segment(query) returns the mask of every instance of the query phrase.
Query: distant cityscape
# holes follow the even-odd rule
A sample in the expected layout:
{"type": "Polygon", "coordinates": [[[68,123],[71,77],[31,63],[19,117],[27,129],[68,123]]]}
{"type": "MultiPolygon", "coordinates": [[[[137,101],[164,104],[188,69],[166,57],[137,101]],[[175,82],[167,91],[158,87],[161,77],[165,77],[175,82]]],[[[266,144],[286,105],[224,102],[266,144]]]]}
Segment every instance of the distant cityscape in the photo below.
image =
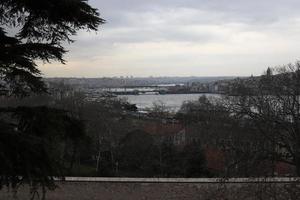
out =
{"type": "Polygon", "coordinates": [[[140,95],[155,94],[159,95],[170,94],[190,94],[205,93],[222,94],[229,90],[231,80],[232,81],[238,77],[156,77],[140,78],[128,77],[124,78],[120,77],[121,78],[47,78],[45,79],[48,84],[50,88],[58,88],[55,86],[61,85],[70,86],[74,90],[79,91],[85,94],[87,99],[94,100],[102,96],[131,95],[140,95]]]}

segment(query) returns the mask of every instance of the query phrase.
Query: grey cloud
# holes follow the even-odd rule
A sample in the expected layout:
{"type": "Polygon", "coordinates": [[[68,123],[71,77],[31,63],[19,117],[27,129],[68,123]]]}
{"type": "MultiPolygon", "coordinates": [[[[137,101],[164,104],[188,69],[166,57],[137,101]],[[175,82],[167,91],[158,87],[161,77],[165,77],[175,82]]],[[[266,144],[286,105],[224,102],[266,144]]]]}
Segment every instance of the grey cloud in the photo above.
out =
{"type": "Polygon", "coordinates": [[[121,43],[125,44],[128,43],[159,42],[169,41],[172,42],[193,42],[201,44],[206,44],[212,42],[221,42],[227,38],[211,29],[206,29],[196,32],[190,28],[194,26],[220,26],[230,23],[239,23],[244,24],[246,29],[255,30],[266,29],[266,25],[276,23],[281,17],[288,17],[297,13],[295,8],[300,2],[292,0],[257,0],[253,1],[243,0],[171,0],[149,0],[145,1],[139,0],[93,0],[89,2],[100,10],[101,16],[107,20],[107,24],[104,25],[97,36],[82,38],[81,34],[76,38],[78,41],[69,48],[77,58],[83,58],[88,55],[93,56],[109,54],[115,50],[114,43],[121,43]]]}
{"type": "MultiPolygon", "coordinates": [[[[298,36],[300,32],[300,15],[298,11],[300,0],[89,0],[91,4],[99,9],[101,16],[108,21],[99,31],[98,35],[87,35],[81,32],[75,38],[76,42],[69,47],[70,51],[67,60],[83,63],[84,66],[90,66],[93,70],[102,65],[108,68],[106,73],[110,74],[115,72],[108,72],[109,66],[123,73],[136,73],[134,66],[139,66],[141,74],[151,75],[153,66],[162,67],[172,67],[181,73],[180,66],[187,66],[191,67],[185,72],[201,74],[205,66],[208,73],[212,73],[211,69],[218,69],[220,74],[233,73],[249,73],[256,72],[261,73],[265,67],[278,63],[293,62],[297,55],[297,51],[299,44],[298,36]],[[150,47],[142,43],[155,43],[154,47],[150,47]],[[176,48],[175,53],[169,52],[169,48],[176,48]],[[238,66],[244,66],[239,72],[238,66]],[[207,49],[197,51],[203,47],[207,49]],[[162,52],[155,52],[159,48],[162,52]],[[190,44],[185,46],[182,42],[190,44]],[[199,65],[204,66],[199,70],[199,65]],[[85,61],[96,61],[93,63],[85,61]],[[207,50],[211,53],[206,54],[207,50]]],[[[156,73],[167,73],[162,70],[156,73]]],[[[103,68],[99,67],[99,72],[103,68]]]]}
{"type": "Polygon", "coordinates": [[[296,0],[149,0],[145,1],[141,0],[109,0],[111,1],[104,0],[94,0],[90,2],[98,7],[103,14],[103,17],[108,19],[108,23],[113,24],[118,21],[120,22],[124,20],[123,17],[127,13],[136,13],[138,17],[139,12],[147,12],[157,9],[167,9],[190,8],[201,10],[205,10],[211,13],[223,13],[223,18],[219,22],[232,21],[248,23],[272,23],[280,18],[298,15],[298,9],[300,5],[300,1],[296,0]],[[115,20],[120,16],[119,20],[115,20]]]}
{"type": "Polygon", "coordinates": [[[119,31],[115,30],[107,36],[105,36],[101,39],[115,43],[129,43],[152,42],[163,42],[167,41],[172,42],[195,42],[206,43],[215,40],[219,37],[212,32],[208,32],[204,31],[201,33],[194,33],[194,32],[182,29],[176,29],[176,27],[163,27],[155,29],[127,29],[124,31],[119,31]]]}
{"type": "Polygon", "coordinates": [[[210,0],[149,0],[145,1],[141,0],[93,0],[89,2],[99,9],[103,17],[108,21],[104,26],[104,35],[103,40],[120,43],[128,43],[162,41],[192,41],[206,43],[204,42],[217,41],[221,39],[218,34],[204,30],[200,33],[190,32],[187,26],[194,25],[200,26],[203,25],[225,25],[231,23],[242,23],[250,29],[257,30],[265,28],[265,26],[271,25],[285,18],[291,18],[299,15],[297,9],[300,5],[300,1],[296,0],[210,0]],[[157,24],[153,23],[153,20],[162,20],[157,24]],[[168,13],[172,13],[172,16],[168,16],[168,13]]]}

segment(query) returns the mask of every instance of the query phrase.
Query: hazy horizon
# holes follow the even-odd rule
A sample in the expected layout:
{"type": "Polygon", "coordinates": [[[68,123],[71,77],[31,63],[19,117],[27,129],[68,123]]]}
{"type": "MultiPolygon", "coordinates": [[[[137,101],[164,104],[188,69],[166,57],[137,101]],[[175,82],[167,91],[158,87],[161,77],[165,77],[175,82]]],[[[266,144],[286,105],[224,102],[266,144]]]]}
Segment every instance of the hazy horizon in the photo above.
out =
{"type": "Polygon", "coordinates": [[[247,76],[133,76],[127,75],[129,76],[103,76],[95,77],[73,76],[75,77],[69,76],[64,76],[66,77],[60,76],[51,76],[53,77],[47,76],[42,77],[45,78],[50,78],[48,79],[57,78],[76,78],[81,79],[79,78],[93,79],[110,78],[129,78],[127,79],[134,78],[138,79],[141,78],[175,78],[226,78],[243,77],[249,77],[247,76]]]}
{"type": "Polygon", "coordinates": [[[247,1],[233,0],[229,2],[224,0],[188,0],[184,1],[176,0],[167,0],[163,1],[153,0],[146,1],[136,0],[89,0],[90,4],[99,9],[102,18],[107,21],[97,33],[91,32],[79,32],[78,36],[74,37],[76,43],[64,45],[69,51],[65,58],[67,62],[65,66],[58,63],[46,64],[40,64],[42,72],[45,77],[103,77],[126,76],[146,77],[153,76],[240,76],[261,75],[267,68],[295,62],[299,59],[300,43],[299,37],[300,29],[300,14],[297,9],[300,5],[300,1],[292,0],[281,0],[247,1]]]}

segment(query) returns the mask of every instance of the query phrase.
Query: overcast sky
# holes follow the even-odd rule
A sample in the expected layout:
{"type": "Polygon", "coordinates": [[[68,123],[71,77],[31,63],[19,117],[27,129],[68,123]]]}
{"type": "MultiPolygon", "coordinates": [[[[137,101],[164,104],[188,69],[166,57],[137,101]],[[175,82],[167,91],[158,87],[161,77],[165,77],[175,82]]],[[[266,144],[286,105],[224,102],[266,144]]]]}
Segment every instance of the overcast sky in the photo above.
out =
{"type": "Polygon", "coordinates": [[[194,76],[260,75],[269,66],[276,66],[297,61],[300,57],[300,0],[294,0],[89,0],[90,4],[99,9],[101,16],[108,22],[101,27],[97,33],[91,32],[79,32],[75,38],[76,42],[65,47],[70,51],[65,57],[68,61],[66,65],[61,65],[57,63],[48,64],[41,67],[44,76],[53,77],[88,77],[121,76],[194,76]]]}

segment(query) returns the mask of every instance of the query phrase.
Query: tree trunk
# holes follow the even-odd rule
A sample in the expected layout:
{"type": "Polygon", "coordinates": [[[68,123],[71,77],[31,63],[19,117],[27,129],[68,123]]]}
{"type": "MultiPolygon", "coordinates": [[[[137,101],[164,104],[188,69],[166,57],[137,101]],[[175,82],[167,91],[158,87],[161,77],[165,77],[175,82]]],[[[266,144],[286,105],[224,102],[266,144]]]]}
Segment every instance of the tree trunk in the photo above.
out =
{"type": "Polygon", "coordinates": [[[300,154],[297,154],[295,160],[295,164],[297,176],[300,177],[300,154]]]}
{"type": "Polygon", "coordinates": [[[101,152],[99,149],[97,157],[96,170],[97,174],[98,173],[100,168],[100,162],[101,156],[101,152]]]}

